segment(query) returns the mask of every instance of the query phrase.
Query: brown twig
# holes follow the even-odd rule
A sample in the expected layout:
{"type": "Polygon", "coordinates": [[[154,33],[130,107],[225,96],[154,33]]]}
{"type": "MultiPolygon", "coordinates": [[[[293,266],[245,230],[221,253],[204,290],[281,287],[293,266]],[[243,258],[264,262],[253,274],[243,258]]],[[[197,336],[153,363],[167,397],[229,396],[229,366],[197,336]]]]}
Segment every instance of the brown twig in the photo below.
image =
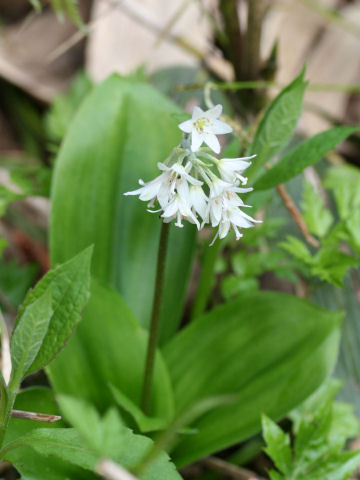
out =
{"type": "Polygon", "coordinates": [[[25,419],[30,420],[47,423],[53,423],[57,421],[61,420],[62,417],[57,415],[38,413],[19,410],[12,410],[11,413],[11,417],[21,419],[25,419]]]}
{"type": "Polygon", "coordinates": [[[200,463],[210,469],[236,480],[265,480],[253,472],[233,464],[227,462],[219,458],[211,456],[204,459],[200,460],[200,463]]]}
{"type": "Polygon", "coordinates": [[[299,210],[293,201],[283,184],[276,185],[276,189],[284,204],[284,205],[290,214],[292,218],[304,237],[307,242],[317,249],[320,245],[319,241],[314,237],[311,234],[299,210]]]}

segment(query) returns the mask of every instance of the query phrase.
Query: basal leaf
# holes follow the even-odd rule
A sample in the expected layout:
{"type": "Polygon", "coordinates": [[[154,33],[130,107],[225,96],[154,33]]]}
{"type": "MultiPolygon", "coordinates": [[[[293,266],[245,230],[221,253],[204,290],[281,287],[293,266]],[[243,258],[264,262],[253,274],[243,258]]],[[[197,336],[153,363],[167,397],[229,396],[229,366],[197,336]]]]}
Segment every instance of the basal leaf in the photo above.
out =
{"type": "Polygon", "coordinates": [[[48,329],[50,320],[53,314],[51,293],[48,289],[45,293],[32,303],[27,306],[20,317],[11,339],[11,353],[12,369],[10,382],[10,386],[16,391],[26,373],[34,361],[41,347],[48,329]]]}
{"type": "Polygon", "coordinates": [[[195,321],[179,333],[166,347],[164,352],[174,389],[176,410],[179,415],[201,399],[221,394],[238,394],[235,403],[222,406],[204,415],[190,426],[199,430],[197,434],[181,438],[173,453],[178,464],[182,465],[241,441],[259,431],[261,414],[265,413],[276,420],[280,418],[302,401],[319,386],[332,369],[337,353],[339,324],[342,314],[326,311],[296,297],[270,292],[261,292],[250,294],[217,308],[195,321]]]}
{"type": "MultiPolygon", "coordinates": [[[[161,222],[157,215],[146,212],[146,204],[135,198],[126,197],[122,194],[137,187],[139,178],[148,181],[158,175],[157,162],[165,160],[175,146],[179,144],[181,134],[173,115],[181,112],[178,108],[153,88],[133,80],[113,75],[95,88],[83,103],[69,129],[57,160],[52,193],[51,242],[52,263],[63,262],[88,245],[94,243],[94,256],[91,270],[94,276],[119,291],[142,325],[148,326],[151,311],[157,252],[161,222]]],[[[194,251],[196,228],[191,224],[181,229],[171,227],[168,263],[161,320],[161,340],[169,339],[176,329],[180,318],[194,251]]]]}
{"type": "MultiPolygon", "coordinates": [[[[80,314],[88,299],[89,295],[90,269],[90,264],[92,252],[91,246],[67,262],[55,268],[47,273],[38,283],[34,289],[29,292],[21,309],[20,314],[20,319],[24,311],[28,307],[47,291],[51,293],[53,313],[44,340],[36,357],[27,370],[27,375],[43,367],[49,363],[63,347],[65,343],[73,332],[75,327],[80,320],[80,314]]],[[[20,323],[18,322],[15,328],[14,335],[19,327],[20,323]]]]}
{"type": "Polygon", "coordinates": [[[285,182],[298,175],[306,168],[313,165],[324,157],[328,152],[332,150],[340,143],[353,133],[359,130],[359,126],[340,126],[320,133],[305,141],[293,149],[282,158],[272,168],[262,175],[256,183],[254,189],[259,190],[268,189],[285,182]]]}
{"type": "Polygon", "coordinates": [[[253,164],[247,171],[249,178],[253,179],[260,168],[286,145],[290,139],[294,131],[302,110],[303,97],[307,83],[303,80],[305,71],[303,70],[298,77],[279,93],[277,97],[273,100],[267,109],[259,125],[255,134],[254,140],[247,153],[251,155],[255,154],[258,156],[253,160],[253,164]]]}

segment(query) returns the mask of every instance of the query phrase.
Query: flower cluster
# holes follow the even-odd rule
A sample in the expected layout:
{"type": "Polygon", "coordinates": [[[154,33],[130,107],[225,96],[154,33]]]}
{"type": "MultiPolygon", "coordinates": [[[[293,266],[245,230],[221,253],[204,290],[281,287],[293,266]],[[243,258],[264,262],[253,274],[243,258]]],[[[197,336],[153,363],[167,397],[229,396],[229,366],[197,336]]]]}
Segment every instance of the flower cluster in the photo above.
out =
{"type": "Polygon", "coordinates": [[[208,152],[211,148],[216,154],[220,153],[220,144],[216,135],[229,133],[233,130],[229,125],[219,119],[222,112],[222,105],[218,105],[205,112],[200,107],[195,107],[191,119],[179,124],[179,127],[184,133],[180,146],[175,149],[165,163],[158,163],[158,168],[162,173],[150,182],[139,180],[140,188],[136,190],[124,193],[127,195],[139,195],[140,200],[148,202],[148,212],[160,212],[164,222],[170,222],[175,219],[175,226],[183,227],[182,220],[186,220],[196,225],[199,230],[207,224],[218,228],[215,238],[224,238],[232,228],[238,240],[242,235],[238,229],[252,227],[257,221],[242,211],[247,207],[238,194],[250,192],[253,188],[246,188],[247,178],[243,176],[243,172],[250,166],[252,157],[228,159],[229,158],[218,159],[208,152]],[[210,148],[201,148],[203,142],[210,148]]]}

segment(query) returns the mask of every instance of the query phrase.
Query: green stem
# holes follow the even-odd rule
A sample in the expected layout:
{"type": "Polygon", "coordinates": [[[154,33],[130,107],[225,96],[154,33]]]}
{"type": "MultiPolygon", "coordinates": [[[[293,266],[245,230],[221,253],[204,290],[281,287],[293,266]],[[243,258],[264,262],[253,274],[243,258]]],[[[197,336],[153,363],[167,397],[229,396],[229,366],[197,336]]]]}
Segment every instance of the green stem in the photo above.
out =
{"type": "Polygon", "coordinates": [[[221,242],[218,238],[211,247],[207,246],[203,261],[201,274],[198,286],[196,298],[194,304],[191,315],[191,320],[193,320],[199,316],[203,313],[206,307],[212,288],[213,284],[215,264],[221,249],[221,242]]]}
{"type": "Polygon", "coordinates": [[[153,306],[148,341],[143,387],[142,393],[141,406],[145,414],[148,414],[150,409],[151,394],[153,379],[153,375],[158,337],[160,315],[162,300],[165,274],[166,258],[167,255],[169,231],[170,223],[162,223],[158,252],[154,295],[153,300],[153,306]]]}
{"type": "Polygon", "coordinates": [[[10,418],[12,409],[16,398],[17,392],[8,389],[7,391],[1,387],[1,391],[0,414],[0,448],[2,447],[10,418]]]}

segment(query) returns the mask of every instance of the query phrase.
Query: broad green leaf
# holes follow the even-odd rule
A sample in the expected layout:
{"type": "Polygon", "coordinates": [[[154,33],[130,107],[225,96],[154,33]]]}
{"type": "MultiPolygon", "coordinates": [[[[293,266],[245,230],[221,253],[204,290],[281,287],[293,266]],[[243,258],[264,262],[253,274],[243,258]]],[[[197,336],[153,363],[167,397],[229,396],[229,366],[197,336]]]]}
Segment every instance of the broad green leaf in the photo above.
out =
{"type": "MultiPolygon", "coordinates": [[[[122,194],[137,187],[139,177],[148,182],[159,174],[157,162],[165,160],[175,146],[179,144],[181,133],[173,116],[181,112],[178,108],[153,88],[133,80],[113,75],[94,89],[81,106],[69,128],[56,163],[52,193],[51,242],[52,263],[63,262],[89,244],[95,244],[92,268],[93,275],[119,291],[142,325],[147,326],[150,319],[160,227],[161,223],[157,215],[147,212],[145,203],[134,197],[127,197],[122,194]]],[[[170,241],[161,322],[161,341],[168,339],[176,330],[180,319],[195,246],[195,226],[187,225],[182,229],[171,226],[170,241]]]]}
{"type": "Polygon", "coordinates": [[[256,153],[257,157],[253,161],[253,165],[247,170],[249,178],[253,179],[258,170],[287,144],[293,134],[302,110],[303,97],[307,83],[304,80],[305,71],[303,70],[298,77],[285,88],[278,95],[271,103],[267,109],[259,125],[255,134],[254,140],[247,153],[252,155],[256,153]]]}
{"type": "MultiPolygon", "coordinates": [[[[29,367],[26,373],[29,374],[47,365],[57,354],[62,348],[73,332],[80,319],[80,314],[86,303],[89,296],[90,266],[92,251],[91,246],[67,262],[49,271],[38,283],[34,289],[29,292],[21,309],[20,314],[20,318],[26,308],[27,308],[45,292],[49,290],[51,293],[53,313],[50,320],[49,327],[39,351],[35,359],[29,367]]],[[[19,326],[17,322],[14,334],[19,326]]]]}
{"type": "MultiPolygon", "coordinates": [[[[127,397],[135,404],[139,406],[140,402],[147,344],[147,332],[142,329],[134,316],[117,292],[93,280],[90,301],[82,316],[82,321],[67,346],[48,368],[50,379],[53,386],[58,393],[84,398],[96,406],[100,411],[104,411],[114,404],[114,400],[110,384],[126,393],[127,397]],[[71,375],[64,375],[64,372],[71,372],[71,375]]],[[[173,395],[167,369],[159,352],[156,359],[150,416],[161,418],[167,422],[173,417],[173,395]]]]}
{"type": "Polygon", "coordinates": [[[330,210],[325,207],[323,198],[315,190],[310,182],[306,181],[304,186],[303,201],[301,205],[304,219],[308,227],[310,232],[322,239],[328,232],[333,222],[333,217],[330,210]]]}
{"type": "Polygon", "coordinates": [[[262,425],[263,435],[267,445],[265,451],[272,459],[275,465],[282,473],[286,474],[290,469],[292,461],[292,454],[290,444],[290,438],[288,434],[285,434],[279,426],[265,415],[262,415],[262,425]]]}
{"type": "MultiPolygon", "coordinates": [[[[24,480],[63,480],[66,478],[80,480],[92,480],[98,477],[85,470],[53,457],[45,457],[37,453],[29,447],[25,446],[9,452],[6,457],[17,469],[21,473],[24,480]]],[[[59,414],[58,408],[51,390],[43,387],[34,387],[23,390],[19,393],[16,399],[14,408],[18,409],[51,414],[59,414]]],[[[19,437],[27,434],[35,429],[39,428],[38,422],[27,420],[11,418],[8,430],[6,434],[5,443],[13,441],[19,437]]],[[[61,428],[65,426],[64,422],[60,421],[50,424],[41,424],[48,429],[61,428]]]]}
{"type": "Polygon", "coordinates": [[[44,294],[24,309],[19,319],[11,339],[11,356],[12,368],[10,384],[12,389],[17,390],[26,373],[34,361],[41,347],[48,329],[50,320],[53,314],[51,293],[48,289],[44,294]]]}
{"type": "Polygon", "coordinates": [[[198,319],[180,332],[165,348],[164,353],[174,388],[176,410],[179,414],[201,399],[220,394],[238,394],[235,403],[218,408],[204,415],[190,426],[199,430],[197,434],[181,438],[173,453],[178,465],[183,465],[203,456],[237,443],[260,430],[260,416],[263,412],[277,420],[301,402],[317,388],[332,369],[337,353],[339,324],[342,314],[337,312],[328,312],[296,297],[270,292],[253,293],[217,308],[198,319]]]}
{"type": "Polygon", "coordinates": [[[293,149],[282,158],[270,170],[263,174],[255,184],[254,189],[259,190],[268,189],[285,182],[298,175],[306,168],[313,165],[324,157],[328,152],[332,150],[340,143],[353,133],[359,130],[359,127],[339,126],[320,133],[302,143],[293,149]]]}

